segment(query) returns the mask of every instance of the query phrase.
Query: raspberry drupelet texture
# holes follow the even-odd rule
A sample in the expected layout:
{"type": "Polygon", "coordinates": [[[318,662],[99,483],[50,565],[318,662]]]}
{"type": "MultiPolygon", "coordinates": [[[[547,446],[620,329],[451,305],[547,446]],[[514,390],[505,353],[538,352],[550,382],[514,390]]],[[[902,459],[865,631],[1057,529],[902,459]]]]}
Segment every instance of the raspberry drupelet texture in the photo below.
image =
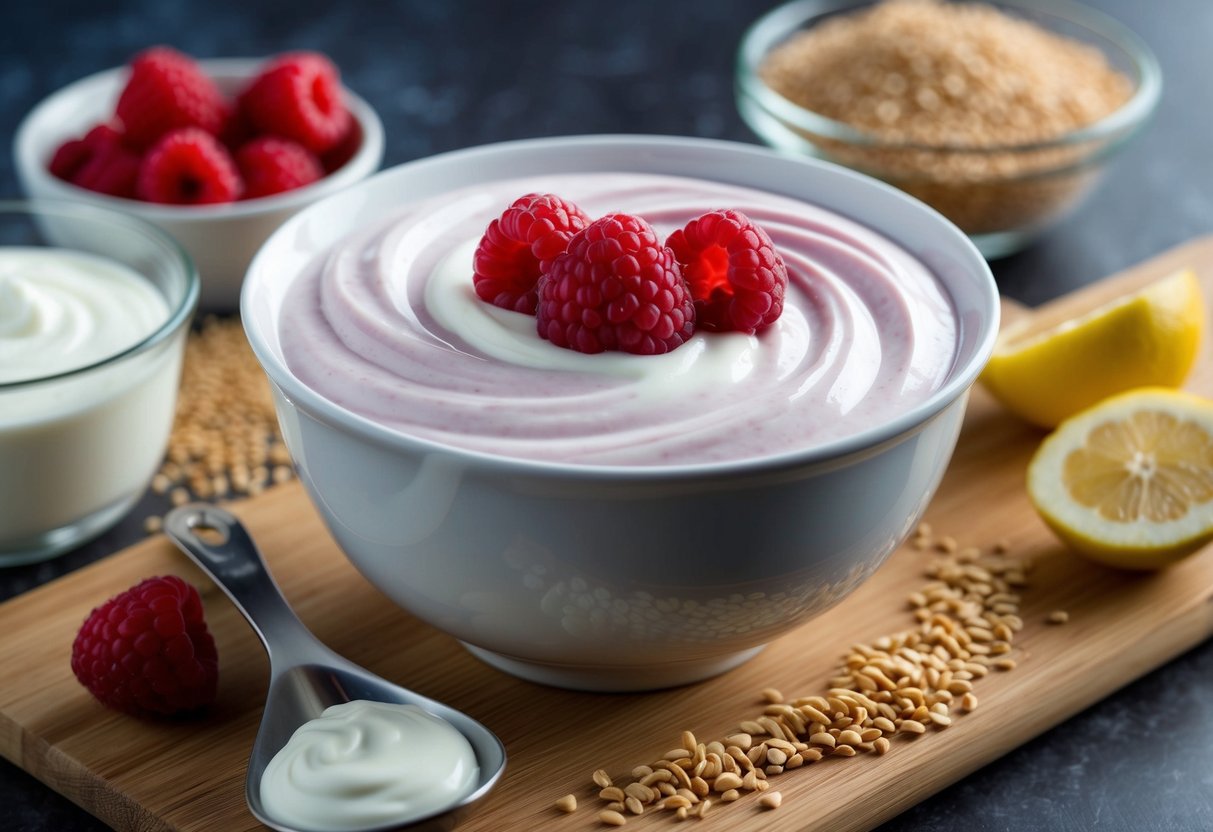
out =
{"type": "Polygon", "coordinates": [[[567,251],[557,257],[538,283],[537,332],[556,345],[585,353],[613,350],[645,355],[668,353],[685,342],[694,332],[695,324],[693,299],[671,251],[659,241],[656,234],[644,219],[624,214],[609,214],[576,233],[569,242],[567,251]]]}
{"type": "Polygon", "coordinates": [[[109,125],[94,126],[83,138],[66,141],[56,150],[48,166],[51,173],[59,178],[86,189],[116,197],[134,198],[141,159],[139,155],[127,147],[120,131],[109,125]]]}
{"type": "Polygon", "coordinates": [[[501,216],[490,223],[474,254],[473,261],[473,283],[478,297],[499,307],[533,315],[536,309],[538,280],[556,257],[564,252],[573,234],[587,226],[591,220],[576,204],[551,194],[527,194],[514,201],[501,216]]]}
{"type": "Polygon", "coordinates": [[[169,131],[186,127],[196,127],[212,134],[220,133],[232,109],[218,88],[193,59],[169,47],[159,46],[143,51],[132,60],[130,77],[117,102],[116,115],[124,126],[127,141],[139,148],[149,147],[169,131]]]}
{"type": "Polygon", "coordinates": [[[318,159],[301,144],[269,135],[251,140],[240,147],[234,158],[244,184],[243,198],[256,198],[295,189],[315,182],[323,176],[324,172],[318,159]]]}
{"type": "Polygon", "coordinates": [[[138,198],[157,203],[195,205],[229,202],[239,197],[243,186],[235,164],[225,147],[211,135],[196,128],[186,128],[167,133],[145,156],[140,168],[136,190],[138,198]]]}
{"type": "Polygon", "coordinates": [[[281,136],[297,142],[315,154],[323,154],[339,145],[351,129],[352,118],[343,101],[338,70],[328,58],[316,52],[294,52],[279,56],[261,72],[239,98],[240,112],[258,133],[281,136]]]}
{"type": "Polygon", "coordinates": [[[102,704],[128,713],[168,715],[195,710],[214,701],[217,690],[217,650],[205,623],[201,600],[194,586],[175,576],[149,578],[91,611],[73,642],[71,664],[76,677],[102,704]]]}
{"type": "Polygon", "coordinates": [[[672,233],[666,242],[674,253],[694,298],[698,327],[707,330],[753,333],[770,325],[781,315],[788,279],[786,265],[766,232],[739,210],[718,210],[704,214],[672,233]]]}

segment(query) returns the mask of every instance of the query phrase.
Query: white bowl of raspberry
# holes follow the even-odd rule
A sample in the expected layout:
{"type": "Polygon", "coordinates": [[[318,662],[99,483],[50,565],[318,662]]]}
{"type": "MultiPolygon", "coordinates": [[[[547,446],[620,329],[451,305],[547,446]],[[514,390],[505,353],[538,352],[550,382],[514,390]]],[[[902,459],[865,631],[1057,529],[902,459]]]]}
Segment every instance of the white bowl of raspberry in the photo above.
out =
{"type": "Polygon", "coordinates": [[[505,143],[446,154],[393,168],[307,209],[274,233],[254,259],[244,286],[240,311],[252,346],[271,380],[284,437],[313,503],[351,562],[393,600],[499,669],[534,681],[579,689],[640,690],[693,682],[726,671],[846,596],[869,576],[914,528],[944,473],[959,432],[969,388],[989,356],[998,324],[998,294],[987,264],[964,234],[937,213],[893,188],[837,166],[734,143],[671,137],[586,136],[505,143]]]}
{"type": "Polygon", "coordinates": [[[134,57],[130,65],[103,71],[70,84],[41,101],[20,123],[14,141],[15,170],[28,198],[70,199],[124,211],[159,226],[180,242],[196,263],[201,277],[201,308],[219,311],[235,309],[243,276],[254,253],[274,229],[300,209],[367,177],[379,167],[383,152],[383,126],[370,104],[340,84],[334,66],[317,53],[288,53],[269,59],[218,59],[197,61],[165,47],[153,47],[134,57]],[[318,103],[301,93],[290,108],[283,103],[287,81],[267,91],[258,82],[271,75],[276,79],[287,77],[309,96],[328,96],[318,103]]]}

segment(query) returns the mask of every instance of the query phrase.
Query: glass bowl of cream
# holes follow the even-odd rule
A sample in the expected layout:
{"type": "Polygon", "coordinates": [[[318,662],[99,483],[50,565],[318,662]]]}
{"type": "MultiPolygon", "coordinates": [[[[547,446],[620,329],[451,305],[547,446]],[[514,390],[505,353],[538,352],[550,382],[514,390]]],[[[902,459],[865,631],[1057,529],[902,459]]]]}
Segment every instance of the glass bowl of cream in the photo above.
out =
{"type": "Polygon", "coordinates": [[[67,202],[41,201],[34,203],[0,202],[0,566],[44,560],[96,536],[121,518],[145,490],[164,453],[172,423],[187,327],[198,300],[199,280],[193,264],[180,246],[158,228],[117,211],[67,202]]]}
{"type": "Polygon", "coordinates": [[[833,165],[739,144],[685,138],[589,136],[506,143],[451,153],[394,168],[303,212],[274,235],[253,261],[242,297],[243,324],[272,384],[284,437],[312,500],[348,558],[383,592],[419,618],[457,637],[478,657],[507,672],[542,683],[594,690],[637,690],[694,682],[738,666],[772,639],[837,603],[862,583],[915,527],[943,474],[959,431],[969,388],[990,354],[998,322],[997,292],[986,262],[963,233],[923,204],[877,181],[833,165]],[[699,334],[666,356],[586,355],[555,347],[536,335],[534,318],[478,303],[471,285],[471,253],[489,221],[525,192],[556,192],[595,216],[618,210],[647,218],[661,238],[707,210],[736,207],[766,230],[789,267],[783,316],[760,335],[699,334]]]}

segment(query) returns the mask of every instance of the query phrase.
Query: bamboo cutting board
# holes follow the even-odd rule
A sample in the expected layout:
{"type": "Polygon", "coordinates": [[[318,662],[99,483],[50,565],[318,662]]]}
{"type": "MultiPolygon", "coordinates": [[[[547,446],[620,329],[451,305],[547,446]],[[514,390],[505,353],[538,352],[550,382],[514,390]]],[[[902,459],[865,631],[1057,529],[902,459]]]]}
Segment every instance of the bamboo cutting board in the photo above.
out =
{"type": "MultiPolygon", "coordinates": [[[[260,830],[243,803],[245,767],[266,689],[268,663],[251,632],[226,598],[159,536],[0,606],[0,753],[118,830],[260,830]],[[221,659],[220,698],[204,719],[181,723],[139,721],[102,708],[74,681],[69,666],[70,642],[89,609],[146,576],[176,573],[200,586],[221,659]]],[[[463,824],[468,832],[520,828],[571,830],[600,828],[590,773],[600,767],[618,776],[665,753],[687,728],[703,739],[722,736],[762,710],[758,691],[773,685],[791,696],[818,693],[848,646],[912,626],[904,596],[920,585],[929,554],[904,548],[840,606],[775,642],[749,663],[718,678],[693,686],[648,694],[599,695],[551,689],[513,679],[477,662],[454,641],[403,613],[361,578],[338,551],[298,486],[292,483],[236,506],[300,617],[330,646],[371,670],[466,711],[498,732],[511,758],[501,785],[463,824]],[[570,791],[583,806],[570,817],[555,812],[552,802],[570,791]]],[[[778,776],[773,783],[785,797],[779,811],[760,812],[753,795],[715,809],[705,822],[766,832],[870,829],[1213,634],[1213,547],[1161,574],[1134,577],[1089,564],[1063,550],[1032,512],[1023,490],[1024,466],[1043,435],[1003,413],[980,389],[975,389],[955,457],[926,519],[964,545],[988,546],[1001,538],[1037,564],[1022,598],[1025,629],[1016,639],[1017,669],[975,681],[981,705],[948,728],[913,740],[896,738],[888,755],[825,760],[778,776]],[[1049,627],[1044,620],[1056,608],[1070,612],[1070,624],[1049,627]]],[[[1213,299],[1213,238],[1203,238],[1082,291],[1102,296],[1191,265],[1213,299]]],[[[1213,395],[1213,350],[1207,340],[1191,388],[1213,395]]],[[[664,829],[673,815],[656,813],[629,821],[627,829],[664,829]]]]}

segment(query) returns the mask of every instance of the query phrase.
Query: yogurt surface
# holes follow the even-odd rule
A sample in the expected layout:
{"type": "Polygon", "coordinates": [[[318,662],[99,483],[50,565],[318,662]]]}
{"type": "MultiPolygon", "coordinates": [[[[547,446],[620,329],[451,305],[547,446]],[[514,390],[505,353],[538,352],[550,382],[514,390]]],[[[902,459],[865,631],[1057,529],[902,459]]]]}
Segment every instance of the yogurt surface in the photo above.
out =
{"type": "Polygon", "coordinates": [[[320,716],[300,726],[268,764],[261,781],[260,794],[265,811],[275,819],[302,829],[349,830],[407,822],[447,808],[474,790],[479,770],[473,749],[464,736],[450,724],[416,706],[357,700],[328,707],[320,716]]]}
{"type": "Polygon", "coordinates": [[[89,365],[130,348],[156,330],[169,316],[168,304],[152,283],[119,262],[81,252],[30,247],[0,247],[0,383],[16,382],[46,377],[89,365]]]}
{"type": "Polygon", "coordinates": [[[289,290],[279,321],[280,344],[290,370],[332,403],[398,432],[455,447],[509,457],[591,465],[688,465],[766,457],[808,448],[867,430],[926,400],[947,379],[957,352],[958,326],[950,299],[930,271],[903,248],[860,224],[799,200],[709,181],[655,175],[596,173],[495,181],[409,205],[380,225],[348,237],[304,273],[289,290]],[[499,309],[477,299],[472,286],[472,253],[485,228],[513,199],[528,192],[551,192],[572,200],[593,217],[617,210],[643,216],[663,238],[706,210],[738,208],[766,230],[788,265],[789,281],[783,314],[775,324],[756,335],[699,332],[666,356],[586,355],[554,346],[537,335],[534,317],[499,309]]]}

